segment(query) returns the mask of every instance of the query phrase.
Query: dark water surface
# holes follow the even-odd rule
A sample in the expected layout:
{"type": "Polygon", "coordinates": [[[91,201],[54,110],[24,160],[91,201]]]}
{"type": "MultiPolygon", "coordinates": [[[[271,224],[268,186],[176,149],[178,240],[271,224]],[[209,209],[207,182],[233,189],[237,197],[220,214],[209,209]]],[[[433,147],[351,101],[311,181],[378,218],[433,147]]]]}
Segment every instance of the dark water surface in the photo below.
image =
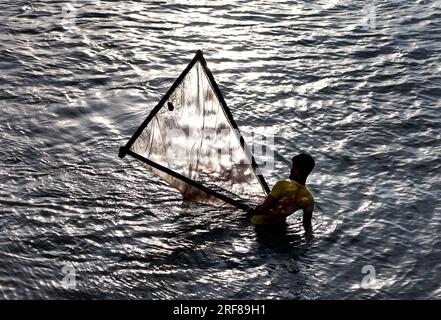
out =
{"type": "Polygon", "coordinates": [[[146,299],[203,298],[303,298],[441,298],[440,128],[441,77],[441,1],[433,1],[197,1],[14,1],[0,1],[0,213],[0,297],[4,299],[29,298],[142,298],[146,299]],[[286,230],[256,230],[238,210],[217,208],[182,201],[180,195],[133,160],[117,158],[118,151],[198,50],[202,50],[242,131],[267,130],[275,135],[276,169],[265,174],[270,185],[288,174],[287,158],[304,149],[316,158],[316,168],[308,183],[317,203],[312,234],[302,230],[299,213],[289,218],[286,230]],[[363,271],[375,269],[376,280],[362,286],[363,271]],[[76,284],[63,288],[67,268],[75,273],[76,284]]]}

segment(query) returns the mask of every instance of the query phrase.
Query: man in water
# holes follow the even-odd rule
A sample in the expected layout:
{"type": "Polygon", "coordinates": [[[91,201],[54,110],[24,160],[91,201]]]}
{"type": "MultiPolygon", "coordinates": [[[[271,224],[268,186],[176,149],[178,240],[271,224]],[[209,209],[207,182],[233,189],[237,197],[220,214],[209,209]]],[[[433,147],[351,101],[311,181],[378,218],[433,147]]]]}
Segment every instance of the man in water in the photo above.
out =
{"type": "Polygon", "coordinates": [[[312,195],[305,185],[308,176],[315,166],[315,160],[308,154],[302,153],[292,158],[292,166],[289,178],[291,180],[280,180],[274,186],[271,192],[263,202],[254,209],[247,210],[247,214],[251,217],[251,222],[256,225],[261,225],[279,223],[284,223],[287,217],[299,209],[303,209],[303,225],[310,228],[314,204],[314,200],[312,195]]]}

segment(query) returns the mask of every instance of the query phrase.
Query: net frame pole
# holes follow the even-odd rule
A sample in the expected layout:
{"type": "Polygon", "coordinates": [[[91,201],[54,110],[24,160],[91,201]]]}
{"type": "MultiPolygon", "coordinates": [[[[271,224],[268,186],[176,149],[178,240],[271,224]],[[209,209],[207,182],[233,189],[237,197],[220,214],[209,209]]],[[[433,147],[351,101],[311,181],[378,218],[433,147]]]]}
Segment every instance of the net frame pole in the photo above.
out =
{"type": "Polygon", "coordinates": [[[178,173],[155,162],[144,157],[130,150],[127,150],[127,154],[144,163],[163,172],[180,180],[192,186],[197,188],[202,191],[223,201],[236,207],[240,209],[247,210],[251,208],[249,206],[239,201],[233,199],[227,196],[217,192],[205,186],[178,173]]]}
{"type": "Polygon", "coordinates": [[[182,81],[194,65],[199,61],[203,54],[201,50],[198,50],[195,56],[192,60],[176,80],[167,92],[162,98],[139,127],[133,135],[129,140],[125,146],[120,148],[119,155],[120,158],[124,158],[128,151],[136,140],[142,133],[146,126],[151,122],[154,117],[160,110],[176,88],[180,85],[182,81]]]}
{"type": "Polygon", "coordinates": [[[213,75],[208,67],[205,59],[201,53],[200,60],[201,64],[207,76],[208,76],[209,82],[216,94],[218,98],[221,103],[222,108],[230,124],[235,130],[234,130],[236,137],[237,137],[242,148],[245,153],[248,160],[251,164],[252,168],[267,195],[271,192],[262,174],[256,172],[259,168],[253,156],[240,131],[237,124],[234,119],[230,110],[228,107],[219,87],[216,82],[213,75]]]}

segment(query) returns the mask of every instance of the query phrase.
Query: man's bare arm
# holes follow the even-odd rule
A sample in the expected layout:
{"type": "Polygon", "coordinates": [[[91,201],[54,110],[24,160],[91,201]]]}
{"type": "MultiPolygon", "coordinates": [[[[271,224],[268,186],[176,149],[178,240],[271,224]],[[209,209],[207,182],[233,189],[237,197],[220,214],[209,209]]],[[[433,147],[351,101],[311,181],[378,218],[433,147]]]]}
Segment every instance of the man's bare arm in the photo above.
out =
{"type": "Polygon", "coordinates": [[[311,226],[312,216],[313,211],[313,207],[309,208],[304,208],[303,211],[303,220],[302,222],[304,226],[311,226]]]}

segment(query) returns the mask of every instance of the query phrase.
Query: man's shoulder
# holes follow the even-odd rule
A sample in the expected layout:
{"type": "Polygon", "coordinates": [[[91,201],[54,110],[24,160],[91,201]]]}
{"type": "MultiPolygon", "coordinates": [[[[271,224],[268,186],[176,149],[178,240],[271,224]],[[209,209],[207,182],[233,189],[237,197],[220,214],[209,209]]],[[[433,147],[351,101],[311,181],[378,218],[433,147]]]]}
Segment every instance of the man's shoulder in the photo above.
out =
{"type": "Polygon", "coordinates": [[[288,181],[284,180],[280,180],[276,182],[272,189],[270,194],[274,199],[278,199],[282,197],[289,188],[288,181]]]}
{"type": "Polygon", "coordinates": [[[314,200],[313,194],[312,193],[309,188],[305,186],[305,192],[308,196],[309,197],[313,200],[314,200]]]}
{"type": "Polygon", "coordinates": [[[288,185],[289,187],[289,181],[285,180],[280,180],[275,183],[273,188],[276,189],[283,189],[287,187],[288,185]]]}
{"type": "Polygon", "coordinates": [[[280,180],[276,182],[275,185],[275,186],[278,185],[284,185],[289,184],[290,180],[280,180]]]}

